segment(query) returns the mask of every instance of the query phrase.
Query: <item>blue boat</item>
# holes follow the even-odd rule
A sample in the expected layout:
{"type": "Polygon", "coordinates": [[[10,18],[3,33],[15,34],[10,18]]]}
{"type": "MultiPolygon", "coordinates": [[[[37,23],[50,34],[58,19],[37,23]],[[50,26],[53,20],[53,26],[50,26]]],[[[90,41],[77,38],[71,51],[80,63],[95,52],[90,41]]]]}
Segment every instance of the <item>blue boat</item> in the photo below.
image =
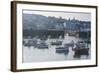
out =
{"type": "Polygon", "coordinates": [[[69,50],[68,48],[64,47],[57,47],[56,49],[56,53],[61,53],[68,54],[69,50]]]}

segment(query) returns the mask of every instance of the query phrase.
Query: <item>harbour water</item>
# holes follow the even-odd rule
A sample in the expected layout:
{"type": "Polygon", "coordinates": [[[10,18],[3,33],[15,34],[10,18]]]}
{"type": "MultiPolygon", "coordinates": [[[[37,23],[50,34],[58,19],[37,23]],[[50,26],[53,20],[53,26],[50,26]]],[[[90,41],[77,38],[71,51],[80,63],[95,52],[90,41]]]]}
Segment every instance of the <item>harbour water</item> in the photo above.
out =
{"type": "MultiPolygon", "coordinates": [[[[58,40],[62,40],[62,42],[63,40],[62,45],[58,46],[54,45],[53,46],[49,43],[52,41],[54,41],[58,39],[51,39],[46,40],[46,42],[48,45],[48,49],[40,49],[33,46],[28,47],[23,45],[23,61],[24,63],[28,62],[26,63],[35,62],[40,62],[55,61],[60,61],[75,60],[79,60],[90,59],[90,48],[89,51],[89,56],[84,55],[79,58],[75,58],[73,57],[74,53],[74,50],[73,52],[72,47],[69,47],[69,52],[67,53],[63,52],[65,53],[61,52],[56,52],[56,49],[55,48],[63,46],[63,44],[68,43],[72,41],[76,42],[80,40],[80,39],[75,37],[66,35],[64,39],[59,39],[58,40]]],[[[27,42],[27,39],[26,40],[27,42]]]]}

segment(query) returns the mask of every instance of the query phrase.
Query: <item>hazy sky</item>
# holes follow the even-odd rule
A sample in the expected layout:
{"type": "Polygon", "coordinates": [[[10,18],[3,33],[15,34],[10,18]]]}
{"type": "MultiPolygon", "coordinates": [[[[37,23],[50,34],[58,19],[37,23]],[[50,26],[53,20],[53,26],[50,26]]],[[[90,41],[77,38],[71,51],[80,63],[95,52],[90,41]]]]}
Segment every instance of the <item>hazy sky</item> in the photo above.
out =
{"type": "Polygon", "coordinates": [[[43,11],[29,10],[23,10],[23,13],[32,14],[37,14],[47,16],[54,16],[58,18],[61,17],[66,19],[70,19],[68,18],[73,19],[73,18],[83,21],[90,21],[91,19],[91,13],[87,13],[77,12],[61,12],[57,11],[59,12],[51,11],[43,11]]]}

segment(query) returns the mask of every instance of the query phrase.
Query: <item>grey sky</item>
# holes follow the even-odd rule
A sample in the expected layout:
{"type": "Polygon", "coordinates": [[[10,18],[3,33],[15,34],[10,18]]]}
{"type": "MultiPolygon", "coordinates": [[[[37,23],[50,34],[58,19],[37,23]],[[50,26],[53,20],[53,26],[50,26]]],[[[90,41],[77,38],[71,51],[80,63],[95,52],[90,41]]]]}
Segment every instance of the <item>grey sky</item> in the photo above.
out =
{"type": "Polygon", "coordinates": [[[28,10],[23,10],[23,13],[30,14],[37,14],[47,16],[54,16],[58,18],[61,17],[66,19],[70,19],[68,18],[73,19],[73,18],[83,21],[91,21],[91,13],[87,13],[77,12],[61,12],[57,11],[59,12],[47,11],[42,11],[28,10]]]}

